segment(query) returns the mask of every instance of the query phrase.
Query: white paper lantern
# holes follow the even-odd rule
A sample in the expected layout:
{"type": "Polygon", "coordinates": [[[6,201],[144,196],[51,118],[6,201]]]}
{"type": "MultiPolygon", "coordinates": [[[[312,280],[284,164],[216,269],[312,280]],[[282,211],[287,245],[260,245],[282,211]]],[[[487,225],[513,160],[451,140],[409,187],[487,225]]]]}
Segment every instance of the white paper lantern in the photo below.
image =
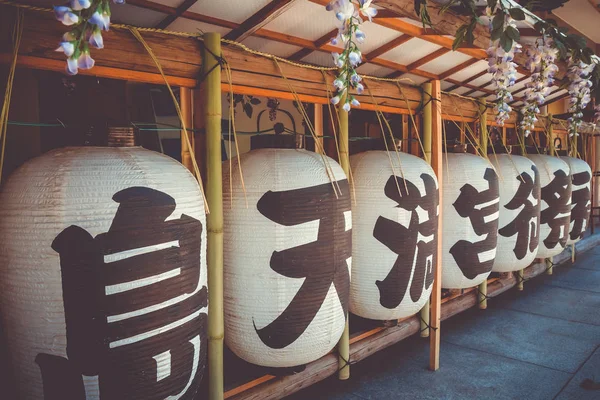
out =
{"type": "Polygon", "coordinates": [[[4,186],[0,195],[0,298],[4,327],[8,341],[19,399],[157,399],[191,397],[196,393],[205,364],[207,311],[205,214],[200,190],[196,181],[184,167],[169,157],[137,147],[121,148],[61,148],[32,160],[13,173],[4,186]]]}
{"type": "Polygon", "coordinates": [[[592,172],[590,167],[585,161],[578,158],[568,157],[560,157],[569,165],[572,185],[571,208],[570,229],[569,236],[567,240],[567,245],[573,244],[582,239],[586,230],[591,211],[591,184],[592,172]]]}
{"type": "Polygon", "coordinates": [[[569,232],[571,209],[571,183],[569,165],[557,157],[546,155],[534,154],[527,157],[536,164],[540,176],[541,196],[540,237],[537,258],[549,258],[561,253],[565,247],[569,232]]]}
{"type": "Polygon", "coordinates": [[[349,277],[351,262],[351,201],[347,179],[341,167],[332,159],[304,150],[282,149],[262,149],[249,152],[234,160],[230,171],[229,162],[224,162],[224,280],[225,340],[229,348],[242,359],[258,365],[270,367],[290,367],[308,363],[325,355],[335,346],[344,330],[349,291],[349,277]],[[237,162],[241,162],[246,194],[243,190],[237,162]]]}
{"type": "Polygon", "coordinates": [[[457,289],[473,287],[486,280],[490,273],[496,256],[499,212],[499,187],[497,175],[489,161],[481,157],[470,154],[448,154],[443,157],[444,162],[442,188],[442,288],[457,289]]]}
{"type": "Polygon", "coordinates": [[[350,293],[350,312],[365,318],[389,320],[411,316],[419,311],[430,296],[433,280],[433,270],[437,256],[437,232],[439,209],[438,182],[430,166],[420,158],[404,153],[380,151],[369,151],[351,156],[355,200],[352,209],[353,223],[352,277],[350,293]]]}
{"type": "Polygon", "coordinates": [[[534,163],[525,157],[503,154],[501,155],[491,155],[491,161],[499,176],[499,191],[500,197],[499,220],[499,228],[497,252],[493,267],[493,272],[508,272],[521,270],[529,266],[534,260],[538,251],[540,226],[540,183],[538,170],[534,163]]]}

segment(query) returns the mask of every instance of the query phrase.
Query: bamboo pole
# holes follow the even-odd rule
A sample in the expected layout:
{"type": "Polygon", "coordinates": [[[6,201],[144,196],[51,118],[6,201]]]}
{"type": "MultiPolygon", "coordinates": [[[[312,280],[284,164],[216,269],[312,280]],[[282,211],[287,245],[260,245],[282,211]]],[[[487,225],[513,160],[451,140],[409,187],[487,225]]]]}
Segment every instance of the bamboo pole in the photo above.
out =
{"type": "Polygon", "coordinates": [[[410,153],[409,144],[409,119],[408,115],[402,115],[402,151],[408,153],[410,153]]]}
{"type": "MultiPolygon", "coordinates": [[[[185,127],[189,129],[193,129],[193,114],[192,95],[192,91],[190,88],[180,87],[180,105],[183,119],[185,123],[185,127]]],[[[189,170],[193,172],[193,164],[190,150],[188,146],[188,142],[184,135],[187,135],[189,139],[189,143],[193,145],[193,131],[186,131],[182,129],[181,134],[181,163],[189,170]]]]}
{"type": "Polygon", "coordinates": [[[221,37],[219,33],[207,33],[203,36],[205,48],[204,57],[204,71],[207,75],[205,80],[206,86],[204,102],[205,110],[205,125],[207,140],[207,199],[211,213],[207,216],[208,234],[208,281],[209,295],[208,332],[209,400],[222,400],[224,396],[223,353],[224,327],[223,300],[223,204],[222,187],[221,128],[222,107],[221,102],[221,69],[218,64],[218,60],[212,55],[221,55],[221,37]]]}
{"type": "MultiPolygon", "coordinates": [[[[554,136],[552,120],[552,114],[548,114],[548,121],[549,121],[547,130],[548,132],[549,147],[550,155],[552,156],[556,156],[556,149],[554,145],[554,136]]],[[[547,268],[546,270],[548,275],[553,275],[552,259],[548,257],[545,261],[547,268]]]]}
{"type": "MultiPolygon", "coordinates": [[[[423,110],[423,136],[424,158],[427,163],[431,165],[432,159],[432,124],[433,116],[432,83],[425,83],[423,86],[426,105],[423,110]]],[[[428,300],[420,311],[420,336],[425,338],[430,336],[430,298],[428,300]]]]}
{"type": "MultiPolygon", "coordinates": [[[[434,267],[434,278],[431,298],[430,333],[430,357],[429,368],[434,371],[439,369],[440,342],[441,300],[442,262],[442,217],[443,211],[441,206],[439,209],[437,238],[437,255],[434,267]]],[[[432,152],[431,165],[438,179],[439,191],[439,204],[442,204],[443,188],[442,170],[443,166],[442,151],[443,146],[442,129],[441,81],[435,80],[430,84],[432,85],[431,92],[434,99],[436,99],[432,104],[432,152]]]]}
{"type": "MultiPolygon", "coordinates": [[[[349,145],[349,119],[348,112],[344,111],[342,108],[346,101],[346,96],[343,96],[340,101],[338,110],[339,120],[339,157],[340,164],[349,180],[350,178],[349,145]]],[[[338,378],[341,380],[346,380],[350,378],[350,368],[349,361],[350,353],[349,330],[349,321],[348,314],[346,314],[346,323],[344,331],[337,345],[338,351],[338,378]]],[[[344,193],[341,195],[351,195],[348,193],[344,193]]]]}
{"type": "MultiPolygon", "coordinates": [[[[484,98],[481,102],[479,106],[480,114],[480,145],[482,150],[483,156],[487,159],[488,140],[487,117],[487,102],[484,98]]],[[[479,308],[483,310],[487,308],[487,278],[479,286],[478,298],[479,300],[479,308]]]]}

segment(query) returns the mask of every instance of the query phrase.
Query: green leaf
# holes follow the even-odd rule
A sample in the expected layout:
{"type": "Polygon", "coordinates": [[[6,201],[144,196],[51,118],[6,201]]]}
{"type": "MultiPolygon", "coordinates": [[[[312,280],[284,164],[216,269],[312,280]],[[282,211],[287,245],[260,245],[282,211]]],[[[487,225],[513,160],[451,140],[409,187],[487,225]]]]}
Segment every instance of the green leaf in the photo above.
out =
{"type": "Polygon", "coordinates": [[[511,26],[508,26],[506,30],[506,32],[507,36],[513,40],[518,42],[520,39],[520,33],[518,30],[511,26]]]}
{"type": "Polygon", "coordinates": [[[257,105],[261,104],[261,100],[257,98],[253,97],[252,97],[250,101],[251,104],[253,105],[257,105]]]}
{"type": "Polygon", "coordinates": [[[468,28],[469,27],[465,24],[466,25],[461,25],[457,30],[455,34],[455,38],[453,42],[452,50],[454,51],[460,47],[465,40],[466,32],[468,28]]]}
{"type": "Polygon", "coordinates": [[[503,28],[504,24],[504,14],[502,13],[497,13],[494,17],[492,21],[492,28],[493,30],[501,28],[503,28]]]}
{"type": "Polygon", "coordinates": [[[500,46],[507,52],[509,52],[511,50],[513,43],[513,41],[508,35],[504,34],[500,37],[500,46]]]}
{"type": "Polygon", "coordinates": [[[522,21],[526,19],[525,14],[522,8],[518,7],[514,8],[509,9],[509,13],[513,19],[517,20],[518,21],[522,21]]]}
{"type": "Polygon", "coordinates": [[[489,0],[487,1],[488,7],[489,7],[493,10],[495,9],[497,4],[497,0],[489,0]]]}
{"type": "Polygon", "coordinates": [[[504,31],[502,27],[500,27],[500,28],[492,30],[491,35],[491,40],[494,41],[499,39],[504,33],[504,31]]]}

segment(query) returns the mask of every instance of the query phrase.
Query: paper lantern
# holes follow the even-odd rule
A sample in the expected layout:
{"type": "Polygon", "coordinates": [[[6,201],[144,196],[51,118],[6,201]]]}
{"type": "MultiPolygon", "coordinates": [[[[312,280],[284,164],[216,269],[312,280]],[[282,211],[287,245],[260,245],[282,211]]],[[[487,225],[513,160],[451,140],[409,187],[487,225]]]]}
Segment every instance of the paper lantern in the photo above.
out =
{"type": "Polygon", "coordinates": [[[476,286],[486,280],[491,272],[496,255],[498,237],[499,189],[498,176],[488,160],[471,154],[447,154],[442,161],[444,162],[442,188],[442,288],[458,289],[476,286]]]}
{"type": "Polygon", "coordinates": [[[261,149],[249,152],[233,160],[231,170],[228,162],[224,162],[224,286],[225,338],[227,346],[239,357],[253,364],[270,367],[291,367],[305,364],[324,356],[335,346],[344,330],[349,291],[349,271],[351,263],[351,201],[348,182],[342,168],[331,159],[312,152],[290,149],[261,149]],[[242,167],[245,195],[239,170],[240,161],[242,167]]]}
{"type": "Polygon", "coordinates": [[[538,251],[540,226],[540,182],[539,173],[534,163],[525,157],[504,154],[491,156],[491,161],[499,176],[499,193],[500,197],[499,218],[499,226],[497,252],[493,267],[493,272],[508,272],[521,270],[529,266],[534,260],[538,251]]]}
{"type": "Polygon", "coordinates": [[[591,184],[592,172],[590,166],[584,161],[580,159],[571,157],[561,157],[569,166],[572,186],[570,228],[569,235],[567,241],[567,245],[573,244],[582,239],[586,230],[591,211],[591,184]]]}
{"type": "Polygon", "coordinates": [[[565,247],[569,232],[571,209],[571,183],[569,165],[557,157],[547,155],[533,154],[527,157],[535,163],[540,175],[541,197],[540,236],[537,258],[549,258],[561,253],[565,247]]]}
{"type": "Polygon", "coordinates": [[[350,312],[365,318],[389,320],[407,317],[416,313],[423,307],[430,295],[433,281],[433,270],[437,256],[437,233],[439,209],[438,182],[430,166],[420,158],[404,153],[380,151],[369,151],[351,156],[355,200],[352,209],[353,225],[352,276],[350,294],[350,312]]]}
{"type": "Polygon", "coordinates": [[[0,283],[0,303],[19,399],[156,399],[193,397],[199,385],[205,364],[207,311],[205,214],[200,190],[193,176],[180,164],[166,156],[137,147],[121,148],[61,148],[30,161],[12,174],[0,193],[0,283]]]}

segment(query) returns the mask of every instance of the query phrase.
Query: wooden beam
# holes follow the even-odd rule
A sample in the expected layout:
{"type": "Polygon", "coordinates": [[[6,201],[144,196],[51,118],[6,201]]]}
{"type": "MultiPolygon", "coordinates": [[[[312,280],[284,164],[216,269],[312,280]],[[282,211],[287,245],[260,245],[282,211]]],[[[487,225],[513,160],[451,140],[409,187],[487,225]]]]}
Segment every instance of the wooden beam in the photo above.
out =
{"type": "Polygon", "coordinates": [[[479,60],[475,58],[472,58],[446,71],[439,75],[439,80],[443,80],[460,71],[478,62],[479,60]]]}
{"type": "Polygon", "coordinates": [[[445,48],[441,48],[416,61],[408,65],[407,67],[409,71],[410,72],[421,66],[430,62],[443,55],[448,53],[450,50],[445,48]]]}
{"type": "Polygon", "coordinates": [[[298,61],[310,54],[314,51],[319,49],[325,45],[330,42],[330,40],[336,36],[339,30],[336,28],[321,37],[312,43],[312,47],[305,47],[292,55],[287,59],[298,61]]]}
{"type": "Polygon", "coordinates": [[[373,50],[365,55],[366,60],[369,60],[378,57],[391,50],[405,43],[413,38],[411,35],[402,34],[396,38],[373,50]]]}
{"type": "Polygon", "coordinates": [[[228,33],[225,37],[225,39],[237,41],[241,42],[242,41],[253,34],[267,24],[289,9],[297,0],[273,0],[266,5],[260,10],[246,20],[237,28],[228,33]]]}
{"type": "Polygon", "coordinates": [[[468,83],[473,81],[488,73],[488,72],[487,68],[482,71],[474,75],[463,81],[456,81],[454,82],[458,82],[451,87],[447,89],[447,92],[450,92],[458,88],[464,84],[468,84],[468,83]]]}
{"type": "MultiPolygon", "coordinates": [[[[432,157],[431,161],[432,167],[438,178],[439,190],[439,204],[442,204],[443,186],[442,177],[443,159],[442,150],[443,146],[442,129],[442,105],[441,82],[438,80],[433,80],[431,84],[431,94],[433,99],[432,116],[432,157]]],[[[440,343],[441,302],[442,266],[442,257],[437,257],[434,267],[434,279],[431,298],[431,306],[430,325],[432,328],[430,331],[430,355],[429,368],[434,371],[439,369],[440,343]]],[[[440,206],[437,234],[437,254],[442,255],[442,210],[440,206]]]]}
{"type": "Polygon", "coordinates": [[[180,5],[176,7],[175,13],[170,14],[157,24],[155,28],[161,29],[165,29],[173,22],[193,5],[198,1],[196,0],[184,0],[180,5]]]}
{"type": "MultiPolygon", "coordinates": [[[[97,65],[93,68],[88,70],[79,70],[79,75],[92,76],[106,78],[161,85],[164,84],[164,80],[160,73],[151,73],[97,65]]],[[[65,68],[65,61],[25,55],[19,55],[17,65],[22,68],[26,68],[59,72],[64,74],[65,68]]],[[[166,75],[166,78],[170,85],[191,88],[195,87],[197,83],[196,79],[166,75]]],[[[12,60],[12,54],[4,53],[0,53],[0,65],[8,65],[12,60]]]]}

